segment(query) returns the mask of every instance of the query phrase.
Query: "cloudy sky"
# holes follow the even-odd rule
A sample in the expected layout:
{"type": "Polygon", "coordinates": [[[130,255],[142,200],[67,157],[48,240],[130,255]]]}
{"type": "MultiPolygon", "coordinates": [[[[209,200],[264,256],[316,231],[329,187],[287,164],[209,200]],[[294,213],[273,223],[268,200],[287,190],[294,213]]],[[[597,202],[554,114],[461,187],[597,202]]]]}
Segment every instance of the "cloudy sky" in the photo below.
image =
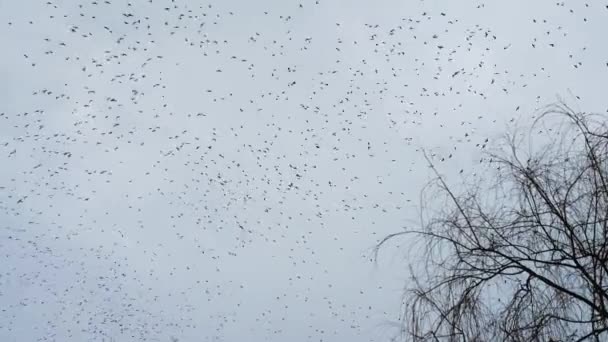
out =
{"type": "Polygon", "coordinates": [[[480,159],[508,127],[529,122],[542,107],[561,98],[580,111],[607,111],[608,50],[604,43],[608,25],[608,4],[604,1],[418,1],[306,0],[296,1],[98,0],[94,1],[0,0],[0,245],[0,341],[388,341],[398,333],[402,288],[408,284],[408,264],[416,262],[405,241],[395,242],[383,250],[377,263],[371,261],[373,247],[382,237],[416,224],[421,189],[432,176],[420,151],[427,148],[440,171],[455,183],[485,168],[480,159]]]}

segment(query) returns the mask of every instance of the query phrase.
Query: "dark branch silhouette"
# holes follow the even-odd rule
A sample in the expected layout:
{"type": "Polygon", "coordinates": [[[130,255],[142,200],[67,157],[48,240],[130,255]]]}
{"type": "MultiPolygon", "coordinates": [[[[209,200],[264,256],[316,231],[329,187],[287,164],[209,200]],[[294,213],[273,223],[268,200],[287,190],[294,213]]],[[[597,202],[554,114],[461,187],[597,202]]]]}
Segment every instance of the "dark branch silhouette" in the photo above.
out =
{"type": "MultiPolygon", "coordinates": [[[[540,146],[530,146],[526,155],[514,136],[508,141],[508,151],[490,154],[489,182],[481,182],[460,193],[455,192],[437,170],[431,159],[426,157],[435,176],[434,188],[446,196],[448,205],[434,210],[420,227],[391,235],[380,242],[379,247],[400,235],[415,235],[422,248],[425,264],[412,266],[412,282],[404,296],[403,337],[413,341],[598,341],[608,339],[608,132],[604,117],[575,112],[564,103],[549,106],[532,125],[535,135],[540,131],[544,141],[540,146]]],[[[427,214],[434,203],[425,204],[427,214]]]]}

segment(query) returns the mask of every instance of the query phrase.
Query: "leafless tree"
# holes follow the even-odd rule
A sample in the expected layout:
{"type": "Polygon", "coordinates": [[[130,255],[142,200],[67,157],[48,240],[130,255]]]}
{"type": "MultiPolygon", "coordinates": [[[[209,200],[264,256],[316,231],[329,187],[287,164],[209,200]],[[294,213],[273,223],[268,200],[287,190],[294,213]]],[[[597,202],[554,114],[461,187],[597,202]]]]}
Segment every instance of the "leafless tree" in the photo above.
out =
{"type": "Polygon", "coordinates": [[[484,179],[488,180],[456,192],[440,174],[431,159],[426,157],[436,177],[431,187],[445,195],[447,205],[439,209],[429,209],[433,203],[427,203],[420,227],[388,236],[377,247],[402,235],[414,235],[424,254],[424,264],[411,265],[412,281],[404,296],[403,336],[410,341],[590,341],[608,340],[608,129],[603,116],[580,113],[562,103],[549,106],[533,124],[530,136],[540,134],[545,136],[542,145],[525,148],[512,134],[503,152],[489,153],[490,166],[484,179]]]}

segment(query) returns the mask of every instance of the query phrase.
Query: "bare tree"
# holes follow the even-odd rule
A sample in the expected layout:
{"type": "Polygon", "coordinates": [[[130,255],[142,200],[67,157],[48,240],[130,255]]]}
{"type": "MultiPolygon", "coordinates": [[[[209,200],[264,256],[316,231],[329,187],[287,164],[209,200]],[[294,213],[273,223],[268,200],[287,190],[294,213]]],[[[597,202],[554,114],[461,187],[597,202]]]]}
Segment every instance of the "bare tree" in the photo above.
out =
{"type": "Polygon", "coordinates": [[[403,334],[409,341],[561,341],[608,340],[608,129],[602,117],[576,112],[561,102],[550,107],[531,125],[535,134],[540,131],[546,138],[540,148],[530,147],[526,152],[512,135],[504,152],[488,154],[492,166],[485,178],[491,181],[467,187],[462,193],[453,191],[428,157],[429,165],[437,177],[433,183],[433,188],[446,196],[448,205],[429,213],[431,202],[423,210],[430,219],[421,219],[421,228],[408,230],[386,237],[378,247],[400,235],[416,235],[424,254],[424,264],[411,266],[412,282],[404,296],[403,334]],[[550,126],[553,121],[562,124],[550,126]]]}

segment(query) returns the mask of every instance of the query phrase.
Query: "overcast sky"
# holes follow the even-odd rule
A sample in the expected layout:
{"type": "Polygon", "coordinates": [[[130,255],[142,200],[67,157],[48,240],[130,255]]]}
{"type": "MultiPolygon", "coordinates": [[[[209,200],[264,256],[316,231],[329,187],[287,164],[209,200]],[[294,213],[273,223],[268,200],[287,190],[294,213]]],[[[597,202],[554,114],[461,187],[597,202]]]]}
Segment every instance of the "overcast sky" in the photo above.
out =
{"type": "Polygon", "coordinates": [[[294,1],[98,0],[94,1],[0,0],[0,265],[0,341],[387,341],[398,333],[402,288],[407,285],[408,265],[416,259],[396,243],[383,250],[377,264],[370,261],[374,245],[385,236],[417,223],[420,190],[432,176],[419,149],[431,150],[440,171],[454,182],[483,170],[482,155],[509,126],[528,123],[541,108],[561,97],[578,110],[606,113],[608,8],[606,1],[468,1],[310,0],[294,1]]]}

